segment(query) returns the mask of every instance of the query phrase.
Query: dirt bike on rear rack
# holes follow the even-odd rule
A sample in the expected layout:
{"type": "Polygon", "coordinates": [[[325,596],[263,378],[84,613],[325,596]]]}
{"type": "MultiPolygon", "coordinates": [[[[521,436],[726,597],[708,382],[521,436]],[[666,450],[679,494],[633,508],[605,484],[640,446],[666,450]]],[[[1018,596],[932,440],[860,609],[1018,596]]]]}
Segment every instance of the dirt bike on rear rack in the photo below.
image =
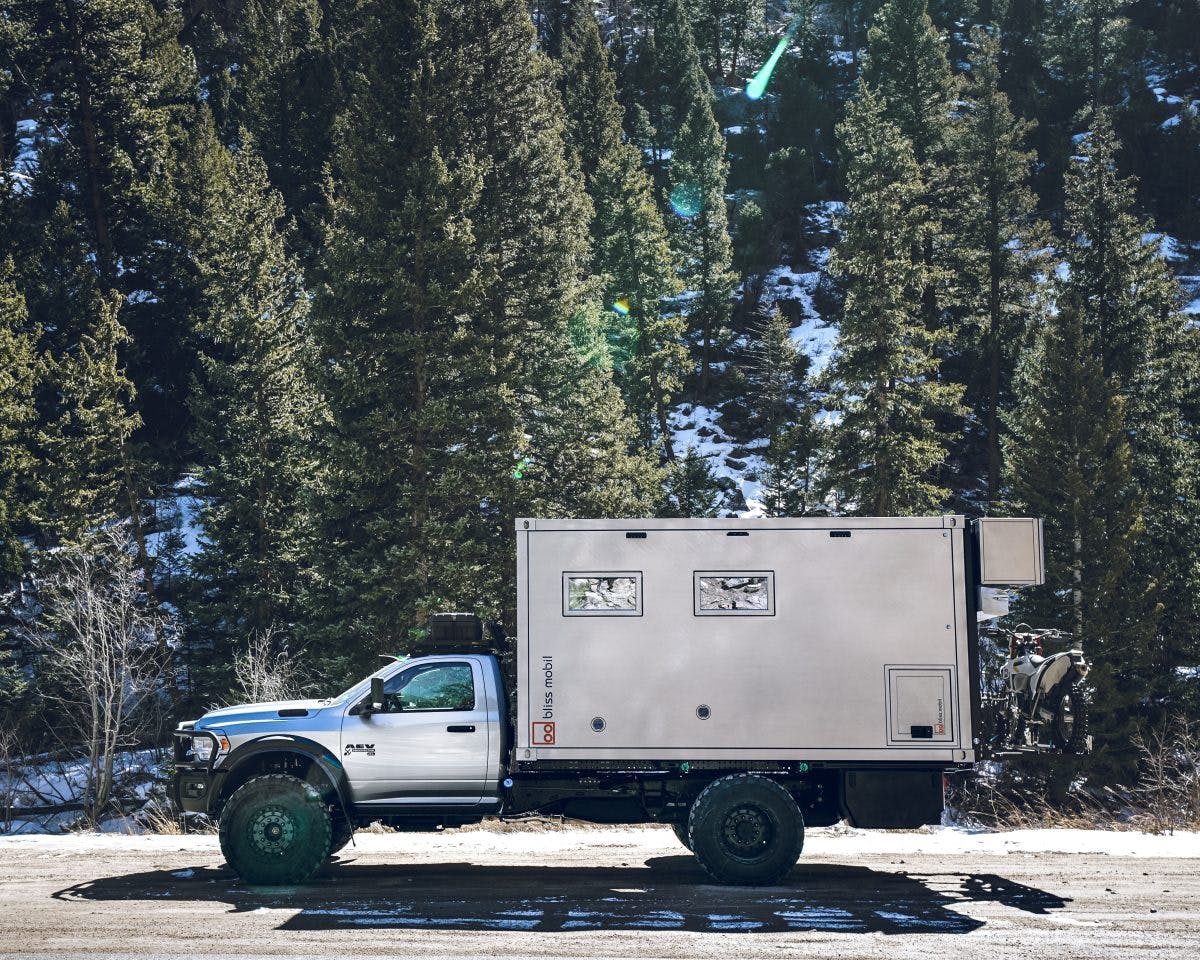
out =
{"type": "Polygon", "coordinates": [[[1085,683],[1089,668],[1081,649],[1070,634],[1051,629],[1035,630],[1024,623],[1012,630],[996,629],[987,632],[1003,646],[1006,642],[1008,658],[1001,670],[996,693],[987,699],[993,718],[992,750],[996,753],[1049,753],[1082,754],[1090,752],[1092,744],[1089,728],[1090,693],[1085,683]],[[1045,646],[1048,642],[1062,645],[1067,648],[1046,656],[1045,646]]]}

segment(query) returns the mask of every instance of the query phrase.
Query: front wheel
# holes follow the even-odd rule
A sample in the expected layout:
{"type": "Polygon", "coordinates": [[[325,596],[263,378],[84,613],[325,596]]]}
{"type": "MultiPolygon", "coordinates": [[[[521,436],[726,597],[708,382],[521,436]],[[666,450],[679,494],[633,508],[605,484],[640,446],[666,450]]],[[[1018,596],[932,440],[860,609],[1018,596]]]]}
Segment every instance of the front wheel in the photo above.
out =
{"type": "Polygon", "coordinates": [[[720,883],[743,885],[768,885],[777,882],[794,866],[802,850],[804,837],[803,817],[794,799],[781,785],[764,777],[748,774],[736,774],[714,781],[703,790],[692,805],[688,826],[690,846],[705,871],[720,883]]]}
{"type": "Polygon", "coordinates": [[[1053,713],[1051,731],[1054,746],[1065,753],[1076,754],[1086,753],[1088,749],[1090,695],[1081,682],[1076,682],[1059,685],[1052,694],[1053,713]]]}
{"type": "Polygon", "coordinates": [[[332,825],[331,843],[329,852],[329,856],[333,856],[347,845],[353,838],[355,826],[341,818],[337,818],[332,825]]]}
{"type": "Polygon", "coordinates": [[[220,846],[231,868],[247,883],[263,885],[297,884],[307,881],[324,862],[331,845],[331,819],[327,808],[316,788],[292,776],[274,774],[251,778],[233,793],[221,814],[219,829],[220,846]]]}

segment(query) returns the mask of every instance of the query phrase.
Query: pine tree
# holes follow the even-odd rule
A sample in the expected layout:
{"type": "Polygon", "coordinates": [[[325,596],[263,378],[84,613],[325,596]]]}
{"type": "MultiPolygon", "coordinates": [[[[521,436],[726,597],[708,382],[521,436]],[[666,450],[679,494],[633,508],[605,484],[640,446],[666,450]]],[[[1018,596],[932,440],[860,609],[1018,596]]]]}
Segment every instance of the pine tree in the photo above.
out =
{"type": "Polygon", "coordinates": [[[1157,244],[1142,241],[1151,227],[1130,213],[1135,201],[1134,182],[1119,176],[1117,160],[1118,146],[1108,110],[1100,109],[1092,119],[1092,128],[1084,137],[1065,183],[1066,202],[1064,258],[1070,270],[1065,290],[1083,312],[1101,349],[1105,376],[1115,376],[1126,386],[1166,344],[1180,322],[1172,313],[1177,291],[1157,244]]]}
{"type": "Polygon", "coordinates": [[[603,159],[617,149],[622,139],[623,111],[617,97],[616,77],[609,65],[608,58],[589,0],[571,0],[568,6],[565,30],[562,41],[560,83],[566,116],[568,140],[577,152],[585,181],[590,187],[603,159]]]}
{"type": "MultiPolygon", "coordinates": [[[[192,560],[193,590],[188,612],[210,646],[219,672],[227,671],[235,649],[250,637],[274,632],[292,638],[299,613],[297,606],[312,549],[302,506],[305,483],[315,472],[310,439],[316,413],[303,328],[309,308],[297,261],[288,255],[279,225],[285,213],[281,199],[268,185],[266,170],[244,135],[243,149],[227,161],[220,188],[212,191],[207,221],[225,228],[210,235],[201,254],[208,311],[196,330],[203,342],[199,376],[190,402],[195,423],[195,444],[200,458],[201,550],[192,560]]],[[[200,701],[226,692],[220,688],[194,690],[200,701]]]]}
{"type": "Polygon", "coordinates": [[[1094,688],[1092,728],[1098,744],[1093,764],[1128,771],[1132,763],[1130,738],[1148,688],[1149,667],[1141,652],[1154,626],[1142,619],[1137,589],[1128,576],[1142,528],[1142,501],[1136,490],[1124,416],[1125,406],[1117,380],[1105,375],[1100,357],[1102,348],[1078,307],[1070,306],[1051,315],[1019,374],[1019,404],[1009,418],[1011,436],[1006,441],[1006,462],[1015,510],[1045,518],[1047,584],[1023,592],[1023,615],[1074,631],[1093,666],[1088,683],[1094,688]]]}
{"type": "Polygon", "coordinates": [[[32,435],[36,425],[35,391],[41,379],[42,365],[36,351],[37,330],[30,328],[24,298],[17,286],[13,259],[0,260],[0,582],[6,593],[13,582],[24,570],[27,560],[20,536],[27,531],[29,504],[34,473],[37,465],[32,435]]]}
{"type": "Polygon", "coordinates": [[[745,345],[733,350],[729,388],[734,397],[725,405],[724,414],[740,434],[769,440],[798,421],[809,398],[807,379],[810,361],[791,338],[790,326],[781,309],[777,305],[773,310],[752,320],[745,345]]]}
{"type": "Polygon", "coordinates": [[[1111,102],[1128,55],[1129,35],[1129,22],[1119,14],[1129,4],[1129,0],[1051,0],[1049,13],[1051,20],[1049,46],[1072,109],[1077,109],[1086,102],[1092,111],[1111,102]]]}
{"type": "Polygon", "coordinates": [[[737,76],[741,53],[750,31],[761,24],[764,12],[764,0],[692,0],[695,39],[701,60],[708,75],[716,82],[737,76]],[[728,63],[724,56],[726,48],[729,52],[728,63]]]}
{"type": "Polygon", "coordinates": [[[920,257],[929,221],[924,205],[924,182],[910,143],[884,115],[884,101],[863,83],[839,130],[845,156],[848,203],[840,241],[831,258],[831,269],[844,281],[846,292],[837,351],[827,375],[844,411],[832,434],[831,480],[840,500],[852,511],[881,516],[916,514],[939,509],[948,492],[935,476],[946,455],[947,437],[937,428],[937,418],[955,411],[962,388],[934,380],[939,365],[933,352],[946,335],[928,329],[921,319],[919,293],[927,282],[928,271],[920,257]]]}
{"type": "Polygon", "coordinates": [[[1114,380],[1125,399],[1124,420],[1131,448],[1133,480],[1144,502],[1145,533],[1138,542],[1127,591],[1150,590],[1151,607],[1141,613],[1144,624],[1158,624],[1158,634],[1138,651],[1144,662],[1157,665],[1153,675],[1157,703],[1171,683],[1170,674],[1195,658],[1195,625],[1200,622],[1200,547],[1197,542],[1200,507],[1200,447],[1187,423],[1188,393],[1200,378],[1200,358],[1195,337],[1179,310],[1180,294],[1149,225],[1132,214],[1134,184],[1117,173],[1117,145],[1106,110],[1099,110],[1067,177],[1063,252],[1068,271],[1058,290],[1059,308],[1079,310],[1097,347],[1104,375],[1114,380]]]}
{"type": "Polygon", "coordinates": [[[324,515],[322,564],[316,604],[328,611],[323,631],[319,625],[308,642],[327,660],[325,671],[357,672],[339,648],[346,633],[368,655],[397,648],[446,597],[459,592],[457,578],[443,584],[436,566],[439,552],[457,533],[453,509],[469,509],[465,501],[454,502],[453,451],[471,438],[468,427],[455,424],[460,388],[454,358],[469,330],[458,319],[472,271],[469,260],[472,237],[468,212],[478,200],[479,176],[467,158],[455,164],[443,154],[436,136],[444,127],[442,92],[448,92],[447,61],[439,47],[437,9],[428,4],[380,2],[365,6],[361,74],[353,80],[350,103],[335,157],[338,176],[331,231],[321,269],[328,279],[317,294],[313,326],[321,353],[315,369],[331,408],[328,429],[323,430],[317,512],[324,515]]]}
{"type": "Polygon", "coordinates": [[[1180,105],[1177,122],[1170,125],[1165,146],[1160,188],[1163,199],[1157,221],[1162,228],[1186,242],[1200,242],[1200,100],[1190,99],[1180,105]]]}
{"type": "MultiPolygon", "coordinates": [[[[139,526],[144,508],[140,480],[131,449],[131,437],[141,421],[133,410],[134,388],[125,371],[120,354],[131,338],[119,320],[123,297],[93,288],[89,313],[92,321],[74,349],[50,362],[49,376],[57,394],[54,419],[48,422],[41,435],[42,457],[55,468],[47,471],[37,519],[39,527],[58,541],[82,542],[99,526],[121,518],[139,526]]],[[[140,561],[145,564],[144,538],[139,545],[140,561]]]]}
{"type": "Polygon", "coordinates": [[[735,358],[729,385],[738,398],[724,405],[725,418],[736,424],[741,433],[768,440],[764,451],[761,501],[766,516],[805,516],[819,507],[821,494],[817,469],[819,435],[815,421],[816,408],[808,380],[810,361],[792,339],[789,324],[779,307],[753,324],[747,345],[735,358]]]}
{"type": "Polygon", "coordinates": [[[696,294],[689,302],[688,321],[701,343],[698,392],[702,400],[708,399],[714,347],[729,318],[732,291],[737,278],[732,269],[732,244],[729,236],[725,192],[728,168],[725,158],[725,142],[708,103],[704,101],[694,104],[676,138],[676,147],[670,170],[672,206],[675,212],[673,235],[677,268],[685,287],[696,294]]]}
{"type": "MultiPolygon", "coordinates": [[[[156,446],[156,457],[177,465],[182,460],[186,394],[192,367],[188,331],[197,296],[190,258],[193,225],[181,182],[190,161],[191,124],[206,113],[191,56],[178,40],[181,17],[176,5],[140,0],[106,0],[97,3],[53,0],[33,7],[34,41],[28,61],[42,140],[38,168],[26,202],[29,236],[39,236],[62,201],[69,208],[71,221],[86,232],[86,245],[101,288],[125,295],[120,324],[133,335],[127,353],[128,375],[135,385],[142,438],[156,446]]],[[[32,317],[48,331],[65,319],[45,314],[36,287],[26,291],[32,317]]]]}
{"type": "Polygon", "coordinates": [[[35,347],[39,331],[30,325],[25,300],[19,289],[11,256],[0,259],[0,599],[0,721],[9,737],[19,736],[33,705],[23,655],[25,651],[19,630],[21,614],[22,580],[28,572],[30,559],[22,537],[30,532],[31,502],[40,465],[36,453],[35,436],[37,424],[36,394],[45,370],[35,347]]]}
{"type": "MultiPolygon", "coordinates": [[[[656,184],[662,188],[666,183],[666,157],[675,146],[675,138],[695,106],[711,103],[711,88],[700,62],[686,0],[654,0],[645,7],[645,29],[635,45],[625,87],[627,105],[638,104],[647,112],[644,130],[651,135],[646,145],[652,157],[656,184]]],[[[636,129],[629,130],[640,143],[636,129]]]]}
{"type": "Polygon", "coordinates": [[[981,497],[984,507],[997,501],[1000,492],[1002,415],[1013,403],[1011,384],[1016,361],[1038,312],[1039,276],[1047,268],[1039,252],[1048,243],[1044,226],[1036,218],[1037,199],[1027,184],[1035,155],[1024,146],[1033,124],[1015,119],[1000,86],[1000,43],[996,33],[977,28],[970,34],[974,52],[960,120],[951,137],[952,164],[948,181],[954,241],[948,260],[954,291],[958,369],[952,375],[966,384],[966,404],[978,413],[978,419],[968,421],[958,458],[965,461],[964,474],[986,478],[982,491],[967,491],[968,498],[981,497]]]}
{"type": "Polygon", "coordinates": [[[949,65],[944,40],[928,15],[927,0],[888,0],[876,15],[868,34],[868,54],[861,74],[869,88],[881,98],[884,119],[894,124],[910,144],[925,190],[921,198],[928,228],[922,232],[920,254],[926,275],[919,294],[923,321],[930,330],[940,330],[946,325],[942,313],[949,299],[944,288],[946,260],[954,241],[944,221],[941,198],[945,185],[945,169],[953,108],[956,103],[959,85],[949,65]]]}
{"type": "Polygon", "coordinates": [[[868,52],[862,74],[867,83],[883,100],[885,118],[897,126],[902,134],[911,141],[914,157],[928,182],[931,164],[940,162],[947,143],[952,108],[957,97],[957,84],[947,59],[944,41],[930,19],[926,0],[888,0],[878,12],[868,32],[868,52]]]}
{"type": "Polygon", "coordinates": [[[811,411],[804,411],[807,416],[777,433],[771,440],[764,453],[765,468],[763,472],[760,498],[764,515],[768,517],[796,517],[822,515],[825,510],[822,486],[821,461],[824,437],[811,416],[811,411]]]}
{"type": "MultiPolygon", "coordinates": [[[[541,411],[541,398],[559,397],[562,410],[584,402],[583,394],[568,401],[570,388],[587,384],[570,375],[574,359],[568,324],[588,291],[583,281],[589,268],[588,225],[592,209],[566,145],[566,125],[561,103],[553,90],[553,64],[531,47],[532,30],[524,5],[517,0],[488,0],[464,6],[449,5],[446,40],[461,63],[455,113],[450,125],[451,144],[472,153],[481,171],[481,189],[471,222],[482,275],[469,310],[483,335],[477,357],[467,356],[464,369],[480,379],[471,393],[479,422],[489,440],[480,465],[476,502],[489,501],[490,512],[479,520],[478,539],[496,553],[486,575],[471,582],[478,606],[484,608],[512,595],[514,570],[510,551],[503,547],[515,518],[543,508],[562,510],[558,491],[563,479],[538,462],[538,452],[550,439],[541,411]],[[514,456],[529,456],[535,466],[520,483],[513,481],[511,467],[514,456]]],[[[580,450],[576,463],[585,462],[599,432],[612,435],[608,445],[629,439],[623,419],[601,423],[594,419],[570,440],[580,450]]],[[[611,483],[641,484],[645,466],[637,459],[625,458],[611,464],[611,483]]],[[[511,601],[505,600],[505,617],[512,618],[511,601]]],[[[618,407],[605,407],[615,417],[618,407]]]]}
{"type": "Polygon", "coordinates": [[[724,493],[707,459],[693,446],[689,446],[683,456],[670,465],[664,488],[664,502],[660,510],[662,517],[701,518],[717,516],[724,493]]]}
{"type": "Polygon", "coordinates": [[[353,16],[322,0],[249,0],[223,9],[218,5],[202,14],[214,19],[214,31],[223,41],[222,48],[209,54],[220,59],[211,65],[207,83],[210,90],[221,87],[214,110],[227,142],[237,143],[241,129],[249,131],[260,155],[266,162],[272,185],[282,194],[286,210],[299,227],[289,241],[298,246],[306,262],[311,261],[326,212],[323,167],[330,157],[335,116],[343,104],[343,57],[352,64],[352,46],[339,33],[349,25],[338,21],[353,16]],[[340,50],[339,43],[351,49],[340,50]]]}
{"type": "Polygon", "coordinates": [[[648,449],[660,444],[664,459],[674,459],[668,416],[669,404],[681,387],[688,353],[682,341],[686,320],[675,313],[663,314],[662,299],[678,291],[666,229],[652,194],[652,186],[637,149],[630,144],[621,144],[601,165],[595,184],[596,269],[606,277],[606,300],[630,319],[626,334],[618,340],[616,375],[638,424],[642,445],[648,449]]]}
{"type": "Polygon", "coordinates": [[[372,652],[405,643],[432,612],[453,607],[511,619],[513,564],[508,545],[515,516],[574,509],[561,498],[569,483],[562,470],[579,470],[580,482],[598,486],[603,469],[608,487],[589,501],[598,509],[631,509],[646,468],[636,457],[600,464],[599,457],[621,449],[620,405],[603,383],[604,369],[581,361],[572,343],[571,326],[584,301],[589,207],[565,145],[565,120],[554,90],[552,65],[533,45],[533,27],[521,2],[397,3],[380,0],[367,8],[369,47],[336,160],[341,176],[326,275],[315,316],[331,419],[325,503],[329,556],[324,575],[329,609],[372,652]]]}

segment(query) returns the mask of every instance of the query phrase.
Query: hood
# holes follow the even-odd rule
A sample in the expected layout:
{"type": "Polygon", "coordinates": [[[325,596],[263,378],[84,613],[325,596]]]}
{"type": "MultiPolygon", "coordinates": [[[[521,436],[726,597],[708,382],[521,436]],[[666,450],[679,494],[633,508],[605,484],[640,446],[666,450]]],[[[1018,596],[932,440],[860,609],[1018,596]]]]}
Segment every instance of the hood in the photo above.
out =
{"type": "Polygon", "coordinates": [[[232,706],[208,712],[196,723],[196,728],[219,726],[223,723],[269,720],[275,721],[310,717],[329,705],[333,701],[310,699],[272,702],[232,706]]]}

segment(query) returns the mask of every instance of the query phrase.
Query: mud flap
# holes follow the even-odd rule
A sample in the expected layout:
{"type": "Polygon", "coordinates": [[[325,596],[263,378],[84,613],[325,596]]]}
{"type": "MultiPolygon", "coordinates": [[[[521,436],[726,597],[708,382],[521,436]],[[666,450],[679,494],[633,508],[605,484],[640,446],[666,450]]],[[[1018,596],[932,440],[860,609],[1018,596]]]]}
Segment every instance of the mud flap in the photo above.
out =
{"type": "Polygon", "coordinates": [[[843,803],[845,817],[853,827],[902,829],[940,823],[944,804],[943,795],[943,775],[941,771],[882,770],[878,771],[846,771],[843,776],[843,803]]]}

